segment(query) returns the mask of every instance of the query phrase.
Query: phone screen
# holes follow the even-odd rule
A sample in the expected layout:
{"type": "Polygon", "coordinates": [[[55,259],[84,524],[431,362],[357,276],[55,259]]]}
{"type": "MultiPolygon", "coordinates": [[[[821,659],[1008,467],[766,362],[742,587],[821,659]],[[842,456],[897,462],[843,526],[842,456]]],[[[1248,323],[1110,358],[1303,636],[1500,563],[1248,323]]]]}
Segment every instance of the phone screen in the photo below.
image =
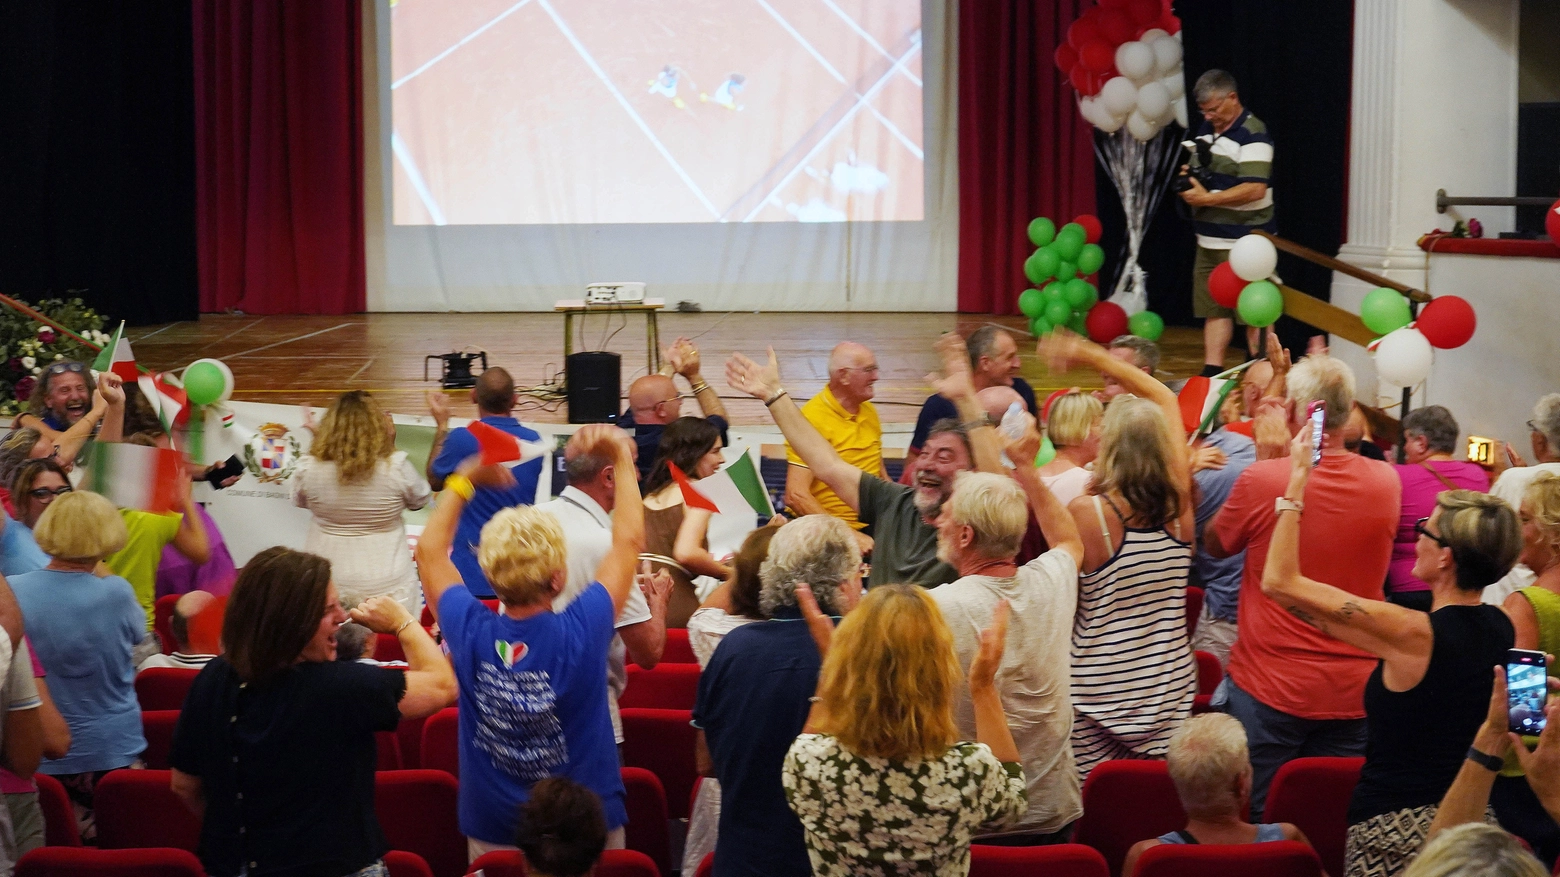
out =
{"type": "Polygon", "coordinates": [[[1508,693],[1508,714],[1510,730],[1519,733],[1533,735],[1539,734],[1545,728],[1545,710],[1547,699],[1547,679],[1546,656],[1541,652],[1512,649],[1508,654],[1506,669],[1508,693]]]}
{"type": "Polygon", "coordinates": [[[1325,416],[1325,406],[1321,401],[1311,403],[1309,414],[1312,433],[1312,440],[1313,446],[1311,462],[1313,466],[1317,465],[1321,459],[1323,431],[1325,416]]]}

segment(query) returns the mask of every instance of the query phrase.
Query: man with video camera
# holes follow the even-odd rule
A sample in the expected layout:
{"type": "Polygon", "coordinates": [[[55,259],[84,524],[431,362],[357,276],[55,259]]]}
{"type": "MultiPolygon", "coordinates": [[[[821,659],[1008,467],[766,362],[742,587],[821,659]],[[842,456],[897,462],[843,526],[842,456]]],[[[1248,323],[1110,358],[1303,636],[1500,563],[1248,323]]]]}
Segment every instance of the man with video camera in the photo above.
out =
{"type": "MultiPolygon", "coordinates": [[[[1197,238],[1197,253],[1194,268],[1194,315],[1204,318],[1205,375],[1210,377],[1224,371],[1224,355],[1233,335],[1236,313],[1212,300],[1208,285],[1212,271],[1226,260],[1237,239],[1255,230],[1275,231],[1273,193],[1270,182],[1274,145],[1265,125],[1242,106],[1233,75],[1215,68],[1199,76],[1192,93],[1204,121],[1186,144],[1190,158],[1173,186],[1191,210],[1197,238]]],[[[1261,330],[1247,326],[1247,344],[1253,356],[1261,356],[1261,330]]]]}

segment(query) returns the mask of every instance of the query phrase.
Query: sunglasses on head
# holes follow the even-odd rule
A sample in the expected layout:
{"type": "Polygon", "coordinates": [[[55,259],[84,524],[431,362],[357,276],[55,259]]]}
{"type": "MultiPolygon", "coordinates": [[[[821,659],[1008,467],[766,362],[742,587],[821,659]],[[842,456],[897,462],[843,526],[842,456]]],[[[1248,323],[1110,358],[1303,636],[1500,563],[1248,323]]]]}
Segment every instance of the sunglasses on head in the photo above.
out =
{"type": "Polygon", "coordinates": [[[82,363],[74,361],[59,361],[51,364],[44,370],[43,375],[52,376],[67,373],[84,373],[87,367],[82,363]]]}
{"type": "Polygon", "coordinates": [[[73,488],[68,485],[56,488],[35,488],[28,491],[29,496],[35,499],[44,499],[52,497],[56,497],[72,491],[73,488]]]}

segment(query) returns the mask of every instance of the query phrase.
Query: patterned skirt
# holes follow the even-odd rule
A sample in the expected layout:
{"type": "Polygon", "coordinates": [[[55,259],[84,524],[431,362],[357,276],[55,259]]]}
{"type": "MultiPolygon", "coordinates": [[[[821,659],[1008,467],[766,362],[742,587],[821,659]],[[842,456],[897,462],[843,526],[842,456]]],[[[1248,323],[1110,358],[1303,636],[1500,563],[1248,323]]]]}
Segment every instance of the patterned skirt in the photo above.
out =
{"type": "MultiPolygon", "coordinates": [[[[1425,845],[1429,829],[1438,809],[1436,804],[1384,813],[1348,826],[1345,866],[1346,877],[1395,877],[1404,871],[1425,845]]],[[[1485,821],[1497,825],[1494,811],[1487,807],[1485,821]]]]}

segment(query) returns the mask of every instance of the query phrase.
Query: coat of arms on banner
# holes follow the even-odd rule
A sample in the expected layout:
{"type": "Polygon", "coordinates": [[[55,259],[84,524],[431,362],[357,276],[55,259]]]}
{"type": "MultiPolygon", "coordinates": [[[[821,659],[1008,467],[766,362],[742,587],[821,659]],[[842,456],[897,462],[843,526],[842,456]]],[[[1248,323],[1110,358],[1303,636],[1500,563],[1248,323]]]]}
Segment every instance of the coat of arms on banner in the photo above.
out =
{"type": "Polygon", "coordinates": [[[260,425],[257,434],[245,445],[244,453],[247,470],[262,483],[282,482],[289,478],[295,469],[302,451],[297,439],[290,434],[288,427],[280,423],[270,422],[260,425]]]}

